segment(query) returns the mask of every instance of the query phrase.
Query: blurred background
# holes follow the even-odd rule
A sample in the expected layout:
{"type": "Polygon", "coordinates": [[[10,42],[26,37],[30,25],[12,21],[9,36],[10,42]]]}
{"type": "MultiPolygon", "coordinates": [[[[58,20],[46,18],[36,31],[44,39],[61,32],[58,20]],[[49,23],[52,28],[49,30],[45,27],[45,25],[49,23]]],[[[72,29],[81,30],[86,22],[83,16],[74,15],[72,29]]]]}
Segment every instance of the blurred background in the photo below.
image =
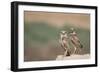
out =
{"type": "MultiPolygon", "coordinates": [[[[69,34],[71,26],[72,27],[75,28],[77,35],[78,33],[78,38],[79,38],[84,47],[82,50],[82,53],[77,53],[80,54],[89,54],[90,52],[90,14],[71,13],[63,13],[47,12],[42,12],[28,11],[24,11],[24,61],[40,61],[55,60],[58,55],[62,55],[64,52],[64,51],[59,42],[59,32],[62,30],[64,30],[68,32],[69,34]]],[[[71,43],[69,43],[72,51],[73,51],[73,47],[72,47],[71,43]]]]}

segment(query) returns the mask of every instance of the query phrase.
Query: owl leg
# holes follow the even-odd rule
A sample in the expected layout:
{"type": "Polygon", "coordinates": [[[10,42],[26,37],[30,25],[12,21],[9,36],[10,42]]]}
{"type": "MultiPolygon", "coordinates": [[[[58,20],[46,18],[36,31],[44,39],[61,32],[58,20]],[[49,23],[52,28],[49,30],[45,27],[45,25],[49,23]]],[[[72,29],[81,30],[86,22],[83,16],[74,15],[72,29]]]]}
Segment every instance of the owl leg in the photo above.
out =
{"type": "Polygon", "coordinates": [[[65,51],[63,56],[65,57],[67,54],[68,51],[65,47],[65,51]]]}
{"type": "Polygon", "coordinates": [[[76,49],[78,48],[74,47],[74,51],[73,54],[77,53],[76,52],[76,49]]]}
{"type": "Polygon", "coordinates": [[[70,51],[66,49],[66,51],[65,51],[63,56],[65,57],[66,56],[70,56],[70,51]]]}
{"type": "Polygon", "coordinates": [[[79,53],[82,53],[82,49],[80,47],[79,49],[79,53]]]}

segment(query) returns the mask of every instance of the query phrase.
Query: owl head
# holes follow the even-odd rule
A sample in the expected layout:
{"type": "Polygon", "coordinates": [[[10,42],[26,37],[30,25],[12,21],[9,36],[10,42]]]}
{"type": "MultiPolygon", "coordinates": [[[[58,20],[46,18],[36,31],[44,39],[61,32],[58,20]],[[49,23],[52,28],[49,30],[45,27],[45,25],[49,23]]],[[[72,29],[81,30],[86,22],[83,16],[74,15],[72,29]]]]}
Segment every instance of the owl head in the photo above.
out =
{"type": "Polygon", "coordinates": [[[74,28],[70,28],[71,31],[74,31],[74,28]]]}
{"type": "Polygon", "coordinates": [[[62,35],[68,34],[67,33],[67,32],[63,30],[59,33],[62,35]]]}
{"type": "Polygon", "coordinates": [[[70,32],[73,33],[75,32],[75,29],[74,28],[70,28],[70,32]]]}

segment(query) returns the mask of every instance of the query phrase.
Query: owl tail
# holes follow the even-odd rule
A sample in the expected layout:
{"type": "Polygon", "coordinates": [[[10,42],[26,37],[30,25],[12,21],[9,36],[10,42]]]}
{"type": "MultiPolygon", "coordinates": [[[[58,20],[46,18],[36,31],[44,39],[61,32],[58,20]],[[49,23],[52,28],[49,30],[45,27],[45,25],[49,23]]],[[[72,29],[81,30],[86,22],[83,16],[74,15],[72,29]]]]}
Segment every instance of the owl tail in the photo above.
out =
{"type": "Polygon", "coordinates": [[[82,44],[78,45],[81,47],[79,48],[83,48],[83,45],[82,44]]]}

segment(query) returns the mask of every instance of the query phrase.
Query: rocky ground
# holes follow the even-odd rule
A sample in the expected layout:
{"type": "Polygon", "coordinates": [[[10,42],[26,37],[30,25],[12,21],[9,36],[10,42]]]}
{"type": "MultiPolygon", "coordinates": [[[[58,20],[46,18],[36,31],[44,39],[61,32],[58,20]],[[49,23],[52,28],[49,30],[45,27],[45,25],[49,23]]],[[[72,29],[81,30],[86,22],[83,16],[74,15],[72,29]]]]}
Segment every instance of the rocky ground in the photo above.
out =
{"type": "Polygon", "coordinates": [[[89,54],[79,55],[75,54],[73,55],[64,57],[63,55],[58,55],[56,59],[57,60],[66,60],[79,59],[86,59],[90,58],[90,55],[89,54]]]}

